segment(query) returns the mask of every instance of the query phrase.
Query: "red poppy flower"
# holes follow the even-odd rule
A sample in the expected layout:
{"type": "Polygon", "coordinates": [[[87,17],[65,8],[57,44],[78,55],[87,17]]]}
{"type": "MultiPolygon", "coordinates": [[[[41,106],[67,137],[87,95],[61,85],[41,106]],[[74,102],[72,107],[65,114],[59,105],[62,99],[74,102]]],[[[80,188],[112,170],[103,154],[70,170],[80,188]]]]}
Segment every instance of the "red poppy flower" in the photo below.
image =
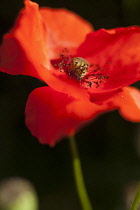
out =
{"type": "Polygon", "coordinates": [[[37,4],[29,0],[25,0],[25,8],[21,11],[13,28],[9,33],[4,36],[0,51],[0,70],[13,75],[19,74],[28,75],[38,78],[45,82],[48,86],[35,89],[30,95],[27,102],[25,114],[26,116],[26,123],[32,134],[38,138],[41,143],[47,143],[52,146],[63,137],[74,133],[84,125],[101,113],[109,110],[118,109],[120,113],[125,119],[136,122],[140,120],[140,92],[135,88],[127,86],[139,80],[140,76],[140,28],[135,26],[124,28],[118,28],[109,30],[101,29],[95,32],[89,23],[74,13],[64,9],[39,8],[37,4]]]}

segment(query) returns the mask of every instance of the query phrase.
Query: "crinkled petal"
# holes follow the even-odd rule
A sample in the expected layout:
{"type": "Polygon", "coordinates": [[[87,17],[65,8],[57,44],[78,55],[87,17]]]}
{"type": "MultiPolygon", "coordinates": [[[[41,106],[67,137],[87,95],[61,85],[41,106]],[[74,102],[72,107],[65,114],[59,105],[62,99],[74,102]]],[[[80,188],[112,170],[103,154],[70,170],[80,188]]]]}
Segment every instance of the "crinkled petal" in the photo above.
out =
{"type": "Polygon", "coordinates": [[[27,101],[25,115],[26,113],[26,124],[29,129],[34,136],[38,138],[41,143],[48,144],[51,146],[55,145],[60,139],[70,134],[75,132],[85,124],[104,111],[112,109],[112,106],[108,105],[97,105],[93,103],[82,100],[77,100],[65,94],[58,92],[47,86],[48,87],[43,87],[35,89],[30,95],[27,101]]]}
{"type": "Polygon", "coordinates": [[[113,107],[114,106],[118,107],[120,114],[126,119],[133,122],[140,122],[140,91],[137,89],[133,87],[124,87],[122,90],[122,92],[112,98],[113,103],[113,107]]]}
{"type": "MultiPolygon", "coordinates": [[[[132,27],[123,28],[119,28],[108,30],[102,29],[92,33],[88,34],[86,39],[84,43],[80,46],[78,50],[77,55],[85,58],[89,61],[90,64],[98,64],[100,68],[103,68],[103,70],[99,70],[98,73],[103,72],[110,77],[100,84],[98,88],[94,87],[89,89],[89,92],[93,93],[102,92],[113,91],[121,88],[128,85],[132,84],[140,79],[140,27],[134,26],[132,27]]],[[[93,68],[94,70],[94,65],[93,68]]]]}

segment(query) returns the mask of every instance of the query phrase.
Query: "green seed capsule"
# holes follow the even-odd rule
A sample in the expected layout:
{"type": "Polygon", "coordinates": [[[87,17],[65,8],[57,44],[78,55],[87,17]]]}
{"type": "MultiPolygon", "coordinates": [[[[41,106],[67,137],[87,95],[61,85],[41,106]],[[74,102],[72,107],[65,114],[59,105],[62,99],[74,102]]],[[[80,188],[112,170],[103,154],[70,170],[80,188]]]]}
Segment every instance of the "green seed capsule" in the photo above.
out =
{"type": "Polygon", "coordinates": [[[73,59],[72,57],[72,62],[70,72],[69,70],[70,76],[71,76],[79,80],[82,80],[86,74],[88,70],[89,65],[87,61],[84,59],[80,57],[74,57],[73,59]]]}

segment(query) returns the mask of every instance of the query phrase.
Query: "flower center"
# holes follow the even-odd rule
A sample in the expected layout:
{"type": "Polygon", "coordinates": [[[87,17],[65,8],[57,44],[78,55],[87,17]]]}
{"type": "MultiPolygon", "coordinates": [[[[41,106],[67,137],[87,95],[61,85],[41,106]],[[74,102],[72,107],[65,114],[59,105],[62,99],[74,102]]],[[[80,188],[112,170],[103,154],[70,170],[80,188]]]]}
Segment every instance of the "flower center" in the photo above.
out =
{"type": "MultiPolygon", "coordinates": [[[[54,64],[54,66],[59,68],[61,73],[67,74],[70,78],[76,80],[80,82],[80,84],[86,88],[90,88],[93,87],[94,84],[96,88],[98,88],[102,82],[106,82],[106,78],[107,80],[109,77],[105,72],[104,73],[105,69],[100,67],[98,64],[89,64],[84,58],[80,57],[73,57],[68,53],[67,49],[64,49],[63,53],[59,53],[60,61],[58,64],[54,64]]],[[[108,62],[107,64],[109,64],[108,62]]]]}

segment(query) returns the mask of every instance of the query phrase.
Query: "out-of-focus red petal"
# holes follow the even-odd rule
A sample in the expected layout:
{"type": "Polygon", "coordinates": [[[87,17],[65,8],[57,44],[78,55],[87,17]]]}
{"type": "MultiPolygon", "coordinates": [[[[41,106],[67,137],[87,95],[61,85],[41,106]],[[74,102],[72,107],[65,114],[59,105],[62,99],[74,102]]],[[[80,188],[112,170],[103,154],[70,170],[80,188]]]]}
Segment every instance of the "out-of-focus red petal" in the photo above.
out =
{"type": "Polygon", "coordinates": [[[135,27],[119,28],[108,30],[102,29],[95,32],[89,34],[86,39],[84,43],[80,46],[78,50],[77,55],[85,58],[92,64],[97,64],[102,68],[104,68],[104,73],[110,77],[105,82],[101,83],[98,88],[94,87],[89,89],[90,92],[101,92],[112,91],[123,87],[132,84],[140,79],[140,41],[140,27],[133,26],[135,27]],[[111,62],[108,65],[107,62],[111,62]]]}
{"type": "Polygon", "coordinates": [[[73,101],[73,98],[66,95],[53,90],[49,87],[42,87],[34,90],[30,95],[27,101],[25,115],[26,113],[26,124],[29,129],[34,136],[38,138],[41,143],[48,144],[53,147],[61,138],[70,135],[68,134],[78,129],[82,124],[82,122],[74,117],[69,115],[66,110],[66,106],[73,101]]]}
{"type": "Polygon", "coordinates": [[[138,89],[128,86],[130,87],[124,87],[122,90],[122,92],[112,98],[113,103],[113,107],[114,106],[118,107],[120,114],[126,119],[133,122],[140,122],[140,91],[138,89]]]}
{"type": "Polygon", "coordinates": [[[58,92],[47,86],[48,87],[43,87],[35,89],[30,95],[27,101],[25,115],[26,113],[26,124],[29,129],[34,136],[38,138],[41,143],[48,144],[51,146],[55,145],[60,139],[68,135],[72,132],[76,132],[80,128],[102,112],[113,109],[109,104],[101,105],[97,105],[93,103],[82,100],[77,100],[65,94],[58,92]]]}

